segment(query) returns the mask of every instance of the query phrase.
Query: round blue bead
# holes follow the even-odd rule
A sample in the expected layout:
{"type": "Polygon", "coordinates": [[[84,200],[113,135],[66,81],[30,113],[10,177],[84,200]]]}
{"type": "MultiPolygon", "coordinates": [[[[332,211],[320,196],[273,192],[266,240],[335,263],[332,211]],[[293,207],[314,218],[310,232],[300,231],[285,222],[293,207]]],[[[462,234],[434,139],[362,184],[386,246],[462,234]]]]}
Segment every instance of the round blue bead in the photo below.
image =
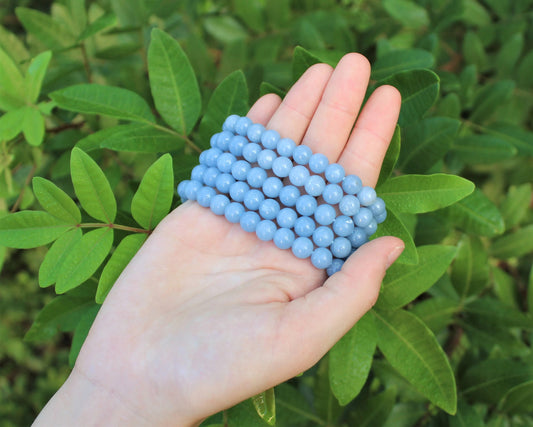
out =
{"type": "Polygon", "coordinates": [[[217,215],[224,215],[226,206],[230,203],[230,201],[228,197],[222,194],[216,194],[211,200],[210,207],[212,212],[216,214],[217,215]]]}
{"type": "Polygon", "coordinates": [[[244,137],[240,135],[236,135],[230,140],[229,145],[229,149],[230,153],[231,153],[237,157],[241,156],[243,151],[243,148],[249,143],[247,139],[244,137]]]}
{"type": "Polygon", "coordinates": [[[344,191],[348,194],[353,195],[357,193],[361,190],[362,186],[362,182],[360,178],[358,176],[351,174],[353,175],[347,175],[344,179],[342,185],[344,191]]]}
{"type": "Polygon", "coordinates": [[[203,186],[201,182],[192,180],[191,181],[190,180],[185,188],[185,195],[188,200],[196,200],[197,193],[203,186]]]}
{"type": "Polygon", "coordinates": [[[272,165],[272,170],[277,177],[283,178],[288,177],[293,167],[293,163],[292,162],[288,157],[283,157],[283,156],[275,159],[272,165]]]}
{"type": "Polygon", "coordinates": [[[230,174],[226,173],[222,173],[217,177],[216,181],[215,186],[219,192],[224,193],[229,193],[230,186],[234,183],[235,183],[235,178],[230,174]]]}
{"type": "Polygon", "coordinates": [[[211,167],[215,167],[217,164],[218,157],[224,152],[218,148],[212,148],[205,151],[205,160],[204,162],[206,166],[211,167]]]}
{"type": "Polygon", "coordinates": [[[317,175],[311,175],[306,182],[304,187],[307,193],[312,196],[317,197],[321,195],[325,188],[325,181],[321,176],[317,175]]]}
{"type": "Polygon", "coordinates": [[[205,171],[206,171],[208,167],[206,165],[200,164],[194,167],[191,172],[191,179],[203,182],[203,175],[205,171]]]}
{"type": "Polygon", "coordinates": [[[372,219],[370,223],[370,224],[363,228],[368,237],[369,236],[373,235],[377,230],[377,221],[374,219],[372,219]]]}
{"type": "Polygon", "coordinates": [[[375,190],[371,187],[364,186],[357,194],[357,196],[362,206],[369,206],[375,202],[376,198],[376,194],[375,190]]]}
{"type": "Polygon", "coordinates": [[[230,196],[234,201],[239,202],[243,202],[245,196],[250,189],[250,188],[247,183],[241,181],[237,181],[230,186],[229,191],[230,196]]]}
{"type": "Polygon", "coordinates": [[[325,248],[320,247],[314,250],[311,256],[311,261],[314,266],[319,269],[324,269],[330,267],[333,259],[331,251],[325,248]]]}
{"type": "Polygon", "coordinates": [[[309,238],[305,237],[299,237],[294,240],[292,247],[292,251],[294,255],[298,258],[303,259],[308,258],[312,254],[313,250],[313,243],[309,238]]]}
{"type": "Polygon", "coordinates": [[[259,209],[260,204],[264,201],[264,196],[262,192],[258,190],[254,189],[251,189],[245,194],[243,202],[247,209],[254,211],[259,209]]]}
{"type": "Polygon", "coordinates": [[[355,227],[353,219],[349,216],[341,215],[336,217],[335,221],[333,223],[333,231],[339,236],[345,237],[350,236],[353,232],[355,227]]]}
{"type": "Polygon", "coordinates": [[[282,182],[279,178],[275,177],[268,177],[264,182],[262,188],[264,195],[271,198],[276,198],[279,196],[280,192],[283,187],[283,183],[282,182]]]}
{"type": "Polygon", "coordinates": [[[179,196],[182,200],[182,202],[185,202],[187,198],[186,197],[186,191],[185,191],[190,181],[188,180],[184,180],[180,182],[177,188],[177,192],[179,196]]]}
{"type": "Polygon", "coordinates": [[[363,228],[356,227],[352,233],[348,238],[353,248],[357,248],[359,247],[368,241],[368,237],[366,233],[363,228]]]}
{"type": "Polygon", "coordinates": [[[226,131],[233,132],[234,132],[235,128],[235,125],[240,118],[240,116],[234,114],[229,116],[225,119],[225,120],[222,126],[222,129],[226,131]]]}
{"type": "Polygon", "coordinates": [[[197,193],[197,201],[200,205],[209,209],[212,198],[217,194],[215,190],[211,187],[202,187],[197,193]]]}
{"type": "Polygon", "coordinates": [[[325,171],[329,163],[329,162],[327,158],[324,154],[318,153],[314,153],[309,160],[309,166],[312,172],[319,174],[325,171]]]}
{"type": "Polygon", "coordinates": [[[216,163],[217,168],[223,173],[230,173],[232,165],[236,162],[236,158],[233,154],[226,152],[225,152],[218,156],[216,163]]]}
{"type": "Polygon", "coordinates": [[[297,199],[296,204],[296,210],[300,215],[309,216],[313,215],[313,214],[317,208],[317,199],[309,195],[302,195],[297,199]]]}
{"type": "Polygon", "coordinates": [[[262,150],[261,146],[255,143],[248,143],[243,149],[242,155],[247,162],[251,163],[255,163],[257,160],[258,155],[262,150]]]}
{"type": "Polygon", "coordinates": [[[272,165],[274,161],[277,157],[276,153],[272,150],[268,149],[265,149],[260,152],[257,157],[257,162],[260,167],[266,170],[272,169],[272,165]]]}
{"type": "Polygon", "coordinates": [[[256,230],[256,234],[259,239],[263,241],[268,241],[272,240],[277,229],[275,223],[269,220],[261,220],[257,226],[256,230]]]}
{"type": "Polygon", "coordinates": [[[244,231],[251,232],[255,232],[257,227],[257,226],[261,220],[259,215],[255,212],[249,211],[245,211],[242,215],[240,219],[240,223],[241,227],[244,231]]]}
{"type": "Polygon", "coordinates": [[[289,174],[289,180],[293,185],[298,186],[304,186],[304,185],[309,177],[309,173],[308,169],[304,166],[300,165],[295,165],[291,170],[289,174]]]}
{"type": "Polygon", "coordinates": [[[213,148],[217,147],[217,142],[219,134],[220,133],[216,133],[212,135],[210,139],[210,147],[213,148]]]}
{"type": "Polygon", "coordinates": [[[386,220],[387,216],[387,211],[385,210],[380,214],[376,216],[375,215],[375,219],[378,225],[382,223],[386,220]]]}
{"type": "Polygon", "coordinates": [[[245,180],[250,169],[251,169],[251,165],[245,160],[238,160],[232,165],[231,169],[231,173],[236,180],[244,181],[245,180]]]}
{"type": "Polygon", "coordinates": [[[261,141],[261,137],[264,131],[265,131],[265,127],[261,124],[256,123],[249,126],[247,132],[247,136],[249,140],[256,143],[261,141]]]}
{"type": "Polygon", "coordinates": [[[220,175],[220,171],[215,167],[210,167],[204,172],[203,177],[203,181],[205,185],[213,187],[215,186],[217,177],[220,175]]]}
{"type": "Polygon", "coordinates": [[[199,163],[204,165],[206,164],[207,150],[203,150],[199,155],[199,163]]]}
{"type": "Polygon", "coordinates": [[[322,226],[318,226],[315,230],[312,235],[313,241],[318,247],[327,247],[331,245],[334,239],[334,235],[332,230],[328,227],[322,226]]]}
{"type": "Polygon", "coordinates": [[[327,181],[333,184],[335,184],[339,183],[344,179],[345,175],[345,171],[343,167],[339,164],[335,163],[327,166],[325,170],[325,177],[327,181]]]}
{"type": "Polygon", "coordinates": [[[309,161],[312,155],[312,151],[308,146],[304,145],[298,145],[294,150],[292,155],[295,162],[296,163],[300,165],[306,165],[309,161]]]}
{"type": "Polygon", "coordinates": [[[226,219],[231,223],[239,223],[241,217],[245,211],[243,206],[240,203],[232,202],[226,206],[224,214],[226,219]]]}
{"type": "Polygon", "coordinates": [[[351,242],[345,237],[337,237],[333,242],[330,248],[333,255],[338,258],[345,258],[349,256],[351,252],[352,248],[351,242]]]}
{"type": "Polygon", "coordinates": [[[313,233],[316,228],[316,224],[315,224],[314,220],[307,216],[297,217],[294,226],[295,233],[299,236],[304,237],[310,237],[313,233]]]}
{"type": "Polygon", "coordinates": [[[318,206],[314,214],[316,222],[321,225],[328,225],[332,224],[335,219],[336,215],[336,211],[331,205],[327,204],[323,204],[318,206]]]}
{"type": "Polygon", "coordinates": [[[327,270],[326,271],[328,276],[331,276],[337,272],[340,271],[344,263],[344,261],[340,259],[336,258],[335,257],[332,261],[331,266],[327,268],[327,270]]]}
{"type": "Polygon", "coordinates": [[[354,217],[354,221],[357,226],[363,228],[369,225],[373,217],[372,212],[367,208],[362,207],[359,211],[354,217]]]}
{"type": "Polygon", "coordinates": [[[280,205],[276,200],[272,199],[266,199],[259,205],[259,214],[265,219],[272,220],[276,218],[280,210],[280,205]]]}
{"type": "Polygon", "coordinates": [[[217,139],[216,147],[221,150],[226,152],[229,148],[229,144],[230,140],[234,137],[233,133],[228,131],[224,131],[220,133],[217,139]]]}
{"type": "Polygon", "coordinates": [[[261,136],[261,142],[263,146],[267,149],[271,149],[272,150],[276,149],[279,139],[280,141],[280,136],[278,132],[274,130],[265,130],[261,136]]]}
{"type": "Polygon", "coordinates": [[[339,203],[339,209],[343,215],[352,216],[356,215],[359,211],[360,207],[360,203],[357,197],[349,194],[344,196],[339,203]]]}
{"type": "Polygon", "coordinates": [[[292,139],[288,138],[284,138],[279,140],[277,146],[277,150],[280,156],[291,157],[293,154],[295,147],[296,149],[296,144],[292,139]]]}
{"type": "MultiPolygon", "coordinates": [[[[372,212],[375,217],[385,212],[386,207],[384,202],[382,198],[376,197],[375,202],[368,206],[368,207],[372,212]]],[[[192,174],[191,177],[192,179],[192,174]]]]}
{"type": "Polygon", "coordinates": [[[253,124],[251,120],[247,117],[240,117],[236,122],[234,127],[236,133],[242,136],[247,136],[247,132],[249,127],[253,124]]]}
{"type": "Polygon", "coordinates": [[[344,194],[342,189],[339,185],[335,184],[329,184],[327,185],[326,185],[322,194],[322,196],[325,202],[329,204],[335,204],[339,203],[342,199],[344,194]]]}
{"type": "Polygon", "coordinates": [[[281,228],[276,230],[273,239],[275,245],[280,249],[290,249],[295,239],[295,236],[293,231],[287,228],[281,228]]]}
{"type": "Polygon", "coordinates": [[[276,218],[279,226],[285,228],[293,228],[298,217],[296,212],[291,208],[282,208],[278,213],[276,218]]]}
{"type": "Polygon", "coordinates": [[[255,168],[251,168],[247,175],[247,181],[249,185],[253,188],[261,188],[264,182],[267,178],[267,174],[265,170],[259,167],[253,167],[255,168]]]}
{"type": "Polygon", "coordinates": [[[300,196],[300,192],[298,188],[294,186],[290,185],[285,185],[281,190],[279,194],[279,198],[282,204],[289,207],[295,206],[300,196]]]}

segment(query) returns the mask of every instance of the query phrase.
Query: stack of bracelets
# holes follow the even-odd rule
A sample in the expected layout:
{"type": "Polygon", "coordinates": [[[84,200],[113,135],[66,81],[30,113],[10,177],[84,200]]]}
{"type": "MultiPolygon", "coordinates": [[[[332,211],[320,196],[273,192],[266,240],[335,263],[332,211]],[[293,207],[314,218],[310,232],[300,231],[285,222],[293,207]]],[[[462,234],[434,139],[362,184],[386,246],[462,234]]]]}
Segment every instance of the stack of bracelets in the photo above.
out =
{"type": "Polygon", "coordinates": [[[343,167],[337,163],[330,164],[326,156],[319,153],[313,154],[309,146],[296,144],[291,138],[281,138],[276,130],[266,130],[263,125],[253,123],[249,118],[231,115],[224,122],[223,131],[212,136],[210,142],[211,148],[202,152],[199,158],[200,164],[193,168],[190,180],[182,181],[178,186],[177,191],[182,201],[195,200],[202,206],[210,209],[215,215],[223,215],[230,223],[239,223],[243,230],[255,233],[261,241],[272,241],[279,249],[291,249],[295,256],[302,259],[310,257],[313,265],[320,269],[326,269],[329,276],[340,270],[345,260],[377,230],[377,225],[385,220],[387,215],[384,202],[371,187],[362,186],[362,180],[355,175],[346,175],[343,167]]]}

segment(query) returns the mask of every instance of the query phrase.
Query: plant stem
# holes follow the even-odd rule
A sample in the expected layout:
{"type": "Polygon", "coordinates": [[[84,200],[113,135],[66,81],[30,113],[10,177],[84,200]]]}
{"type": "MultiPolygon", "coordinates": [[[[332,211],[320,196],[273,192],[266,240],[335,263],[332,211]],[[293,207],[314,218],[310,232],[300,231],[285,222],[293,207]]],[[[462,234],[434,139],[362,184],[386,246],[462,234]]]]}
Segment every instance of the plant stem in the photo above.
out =
{"type": "Polygon", "coordinates": [[[132,232],[137,233],[151,234],[152,230],[147,230],[139,228],[122,225],[118,224],[110,223],[82,223],[77,225],[77,227],[82,228],[103,228],[107,227],[113,229],[128,231],[132,232]]]}
{"type": "Polygon", "coordinates": [[[79,46],[82,54],[83,62],[86,74],[87,74],[87,79],[89,83],[92,83],[92,73],[87,53],[86,49],[85,44],[84,42],[81,42],[79,46]]]}
{"type": "Polygon", "coordinates": [[[156,123],[150,122],[146,122],[155,128],[162,131],[179,137],[183,139],[186,143],[188,145],[194,150],[200,154],[203,150],[199,147],[191,140],[185,135],[163,126],[159,125],[156,123]]]}

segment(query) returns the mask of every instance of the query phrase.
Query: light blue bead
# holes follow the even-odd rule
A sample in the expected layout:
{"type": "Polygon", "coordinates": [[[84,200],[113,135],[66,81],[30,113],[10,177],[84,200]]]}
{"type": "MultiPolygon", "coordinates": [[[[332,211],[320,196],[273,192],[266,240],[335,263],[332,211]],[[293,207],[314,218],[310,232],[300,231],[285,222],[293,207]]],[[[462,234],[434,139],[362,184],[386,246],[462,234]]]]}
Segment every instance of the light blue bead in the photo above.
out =
{"type": "Polygon", "coordinates": [[[308,169],[304,166],[300,165],[295,165],[291,170],[289,174],[289,180],[293,185],[298,186],[304,186],[304,185],[309,177],[309,173],[308,169]]]}
{"type": "Polygon", "coordinates": [[[202,182],[203,182],[203,175],[207,169],[208,167],[205,165],[199,164],[194,167],[191,172],[191,180],[196,180],[202,182]]]}
{"type": "Polygon", "coordinates": [[[371,187],[365,186],[358,192],[357,196],[362,206],[369,206],[375,202],[376,198],[376,194],[375,190],[371,187]]]}
{"type": "Polygon", "coordinates": [[[325,177],[328,182],[334,184],[340,183],[344,178],[345,176],[345,171],[343,167],[339,164],[335,163],[327,166],[325,170],[325,177]]]}
{"type": "Polygon", "coordinates": [[[288,138],[283,138],[278,141],[277,146],[277,152],[278,152],[280,156],[291,157],[293,154],[295,147],[296,149],[296,144],[292,139],[288,138]]]}
{"type": "Polygon", "coordinates": [[[240,118],[240,116],[234,114],[227,117],[222,126],[222,129],[225,131],[234,132],[235,130],[235,125],[240,118]]]}
{"type": "Polygon", "coordinates": [[[295,162],[296,163],[300,165],[307,165],[312,155],[312,151],[308,146],[304,145],[299,145],[294,149],[293,154],[293,158],[295,162]]]}
{"type": "Polygon", "coordinates": [[[349,194],[344,196],[339,203],[339,209],[343,215],[352,216],[356,215],[359,211],[360,207],[360,203],[357,197],[353,195],[349,194]]]}
{"type": "Polygon", "coordinates": [[[218,156],[217,160],[216,165],[220,172],[225,173],[230,173],[232,165],[236,162],[236,158],[233,154],[226,152],[225,152],[218,156]]]}
{"type": "Polygon", "coordinates": [[[218,158],[223,152],[218,148],[212,148],[205,151],[205,159],[204,164],[209,167],[216,167],[218,158]]]}
{"type": "Polygon", "coordinates": [[[284,206],[290,207],[295,206],[300,196],[300,192],[298,188],[294,186],[290,185],[285,185],[281,190],[279,194],[279,198],[281,202],[284,206]]]}
{"type": "Polygon", "coordinates": [[[242,181],[246,180],[247,175],[251,167],[250,163],[249,163],[245,160],[238,160],[232,165],[231,169],[231,173],[233,177],[237,180],[242,181]]]}
{"type": "Polygon", "coordinates": [[[293,163],[292,162],[289,158],[285,157],[279,157],[274,160],[274,161],[272,165],[272,170],[277,177],[283,178],[288,177],[293,167],[293,163]]]}
{"type": "Polygon", "coordinates": [[[293,228],[298,217],[296,212],[291,208],[282,208],[278,213],[277,217],[276,217],[278,225],[281,227],[286,228],[293,228]]]}
{"type": "Polygon", "coordinates": [[[188,200],[196,200],[197,192],[204,186],[201,182],[193,180],[190,180],[185,188],[185,195],[188,200]]]}
{"type": "Polygon", "coordinates": [[[185,191],[190,181],[188,180],[184,180],[180,182],[177,188],[177,192],[179,196],[182,200],[182,202],[185,202],[187,200],[186,196],[185,191]]]}
{"type": "Polygon", "coordinates": [[[255,163],[257,160],[258,155],[262,150],[261,146],[255,143],[249,143],[243,148],[243,152],[242,155],[247,162],[251,163],[255,163]]]}
{"type": "Polygon", "coordinates": [[[354,221],[357,226],[363,228],[369,225],[373,217],[372,213],[368,208],[362,207],[359,211],[354,217],[354,221]]]}
{"type": "Polygon", "coordinates": [[[242,136],[247,136],[247,131],[249,127],[253,124],[251,120],[249,118],[245,117],[240,117],[236,122],[234,127],[236,133],[242,136]]]}
{"type": "Polygon", "coordinates": [[[329,163],[328,159],[327,158],[324,154],[318,153],[314,153],[309,160],[309,167],[311,171],[317,174],[323,173],[325,170],[329,163]]]}
{"type": "Polygon", "coordinates": [[[335,219],[336,215],[336,211],[331,205],[327,204],[323,204],[318,206],[314,214],[316,222],[321,225],[328,225],[332,224],[335,219]]]}
{"type": "Polygon", "coordinates": [[[272,198],[276,198],[279,196],[280,192],[283,187],[283,183],[282,182],[279,178],[275,177],[268,177],[263,184],[262,189],[265,196],[272,198]]]}
{"type": "Polygon", "coordinates": [[[226,206],[230,203],[230,201],[228,197],[222,194],[216,194],[211,200],[210,207],[212,212],[217,215],[224,215],[226,206]]]}
{"type": "Polygon", "coordinates": [[[210,167],[204,172],[203,177],[203,181],[205,185],[213,187],[215,186],[217,177],[220,175],[220,171],[215,167],[210,167]]]}
{"type": "Polygon", "coordinates": [[[224,214],[226,219],[231,223],[239,223],[241,217],[245,211],[243,205],[239,203],[235,202],[231,202],[226,206],[224,214]]]}
{"type": "Polygon", "coordinates": [[[207,150],[205,150],[201,152],[199,156],[199,163],[203,165],[207,164],[206,163],[207,150]]]}
{"type": "Polygon", "coordinates": [[[258,210],[261,203],[264,199],[264,194],[260,191],[255,189],[251,189],[245,194],[243,202],[247,209],[254,211],[258,210]]]}
{"type": "Polygon", "coordinates": [[[345,258],[349,256],[351,252],[352,248],[351,242],[345,237],[337,237],[333,242],[330,248],[333,255],[338,258],[345,258]]]}
{"type": "Polygon", "coordinates": [[[309,195],[302,195],[297,199],[296,204],[296,209],[299,214],[306,216],[310,216],[314,214],[317,207],[317,199],[309,195]]]}
{"type": "Polygon", "coordinates": [[[332,261],[331,265],[326,271],[328,276],[331,276],[341,270],[342,267],[344,263],[344,261],[340,259],[336,258],[335,257],[332,261]]]}
{"type": "Polygon", "coordinates": [[[280,140],[280,136],[278,132],[274,130],[265,130],[261,136],[261,142],[263,146],[267,149],[271,149],[272,150],[276,149],[278,141],[280,140]]]}
{"type": "Polygon", "coordinates": [[[242,156],[243,149],[249,142],[246,138],[240,135],[236,135],[230,140],[229,145],[229,149],[230,153],[231,153],[237,157],[242,156]]]}
{"type": "Polygon", "coordinates": [[[332,230],[328,227],[322,226],[318,226],[315,230],[312,235],[313,241],[318,247],[327,247],[331,245],[334,239],[334,235],[332,230]]]}
{"type": "Polygon", "coordinates": [[[375,215],[375,219],[378,225],[382,223],[386,220],[387,216],[387,211],[385,210],[384,212],[376,216],[375,215]]]}
{"type": "Polygon", "coordinates": [[[247,212],[244,212],[240,219],[240,223],[241,227],[244,231],[250,232],[254,232],[255,233],[257,226],[261,220],[259,215],[255,212],[249,211],[245,211],[247,212]]]}
{"type": "Polygon", "coordinates": [[[321,195],[325,188],[325,181],[321,176],[317,175],[311,175],[306,182],[304,187],[307,193],[312,196],[317,197],[321,195]]]}
{"type": "Polygon", "coordinates": [[[216,133],[212,135],[210,139],[210,147],[213,148],[217,147],[217,142],[219,134],[220,133],[216,133]]]}
{"type": "Polygon", "coordinates": [[[346,237],[351,235],[354,231],[355,227],[353,219],[349,216],[341,215],[336,217],[333,223],[333,231],[339,236],[346,237]]]}
{"type": "MultiPolygon", "coordinates": [[[[385,212],[386,208],[385,203],[382,198],[376,197],[375,202],[368,206],[368,207],[372,212],[375,217],[378,216],[384,212],[385,212]]],[[[192,174],[191,177],[192,179],[192,174]]]]}
{"type": "Polygon", "coordinates": [[[244,198],[246,194],[250,189],[250,188],[247,183],[241,181],[237,181],[230,186],[229,193],[233,201],[240,202],[244,201],[244,198]]]}
{"type": "Polygon", "coordinates": [[[280,210],[280,205],[276,200],[272,199],[266,199],[259,205],[259,214],[265,219],[272,220],[276,218],[280,210]]]}
{"type": "Polygon", "coordinates": [[[342,189],[339,185],[335,184],[330,184],[326,185],[322,194],[322,196],[325,202],[329,204],[338,204],[342,199],[344,194],[342,189]]]}
{"type": "Polygon", "coordinates": [[[247,136],[250,141],[257,143],[261,141],[261,139],[262,135],[265,130],[265,127],[261,124],[256,123],[249,126],[247,132],[247,136]]]}
{"type": "Polygon", "coordinates": [[[230,186],[234,183],[235,183],[235,178],[230,174],[226,173],[222,173],[217,177],[216,181],[215,186],[220,193],[229,193],[230,186]]]}
{"type": "Polygon", "coordinates": [[[226,152],[229,148],[229,144],[230,140],[234,137],[233,133],[228,131],[224,131],[220,133],[217,139],[216,147],[221,150],[226,152]]]}
{"type": "Polygon", "coordinates": [[[310,237],[313,233],[316,228],[316,224],[315,224],[314,220],[307,216],[297,217],[294,226],[295,233],[299,236],[304,237],[310,237]]]}
{"type": "Polygon", "coordinates": [[[197,193],[197,201],[200,205],[209,209],[212,198],[217,194],[215,190],[211,187],[202,187],[197,193]]]}
{"type": "Polygon", "coordinates": [[[368,237],[369,236],[373,235],[377,230],[377,221],[374,219],[372,219],[370,223],[370,224],[363,228],[368,237]]]}
{"type": "Polygon", "coordinates": [[[249,185],[253,188],[261,188],[263,184],[267,177],[267,174],[265,170],[259,167],[255,167],[251,168],[247,175],[247,181],[249,185]]]}
{"type": "Polygon", "coordinates": [[[348,237],[353,248],[357,248],[359,247],[368,241],[368,237],[363,228],[356,227],[350,236],[348,237]]]}
{"type": "Polygon", "coordinates": [[[280,249],[287,249],[291,248],[293,243],[295,239],[295,236],[293,231],[287,228],[278,228],[275,232],[273,239],[275,245],[280,249]]]}
{"type": "Polygon", "coordinates": [[[362,186],[362,182],[360,178],[358,176],[351,174],[352,175],[347,175],[344,179],[342,185],[344,191],[348,194],[353,195],[357,193],[361,190],[362,186]]]}
{"type": "Polygon", "coordinates": [[[319,269],[325,269],[331,266],[333,258],[331,251],[325,248],[318,248],[313,251],[311,257],[311,261],[314,266],[319,269]]]}
{"type": "Polygon", "coordinates": [[[272,240],[277,229],[277,227],[273,221],[267,220],[261,220],[257,226],[256,230],[256,234],[259,239],[263,241],[268,241],[272,240]]]}
{"type": "Polygon", "coordinates": [[[303,259],[308,258],[312,254],[313,250],[313,243],[309,238],[305,237],[299,237],[294,240],[292,247],[292,251],[294,255],[298,258],[303,259]]]}
{"type": "Polygon", "coordinates": [[[276,153],[272,150],[268,149],[265,149],[260,152],[257,157],[257,162],[259,166],[260,167],[266,170],[272,169],[272,165],[274,161],[277,157],[276,153]]]}

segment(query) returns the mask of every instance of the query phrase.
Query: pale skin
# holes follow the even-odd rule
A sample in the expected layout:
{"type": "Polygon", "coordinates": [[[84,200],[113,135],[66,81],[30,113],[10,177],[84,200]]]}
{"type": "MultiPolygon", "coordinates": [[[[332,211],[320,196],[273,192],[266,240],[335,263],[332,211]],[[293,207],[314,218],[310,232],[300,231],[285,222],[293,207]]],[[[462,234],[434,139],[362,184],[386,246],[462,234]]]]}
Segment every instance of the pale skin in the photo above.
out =
{"type": "MultiPolygon", "coordinates": [[[[205,418],[297,375],[314,365],[375,303],[384,274],[404,248],[403,242],[395,237],[382,237],[367,243],[351,256],[340,271],[328,279],[323,271],[315,269],[308,260],[299,260],[288,251],[278,250],[272,242],[264,242],[190,200],[177,208],[161,222],[122,274],[104,302],[70,376],[36,419],[35,425],[54,425],[197,426],[205,418]]],[[[352,53],[344,56],[335,69],[325,64],[314,65],[299,79],[283,100],[272,94],[260,98],[249,111],[248,117],[327,156],[330,161],[342,164],[347,172],[359,175],[365,185],[374,186],[398,117],[401,101],[399,92],[391,86],[378,87],[361,109],[370,74],[370,65],[362,55],[352,53]]]]}

